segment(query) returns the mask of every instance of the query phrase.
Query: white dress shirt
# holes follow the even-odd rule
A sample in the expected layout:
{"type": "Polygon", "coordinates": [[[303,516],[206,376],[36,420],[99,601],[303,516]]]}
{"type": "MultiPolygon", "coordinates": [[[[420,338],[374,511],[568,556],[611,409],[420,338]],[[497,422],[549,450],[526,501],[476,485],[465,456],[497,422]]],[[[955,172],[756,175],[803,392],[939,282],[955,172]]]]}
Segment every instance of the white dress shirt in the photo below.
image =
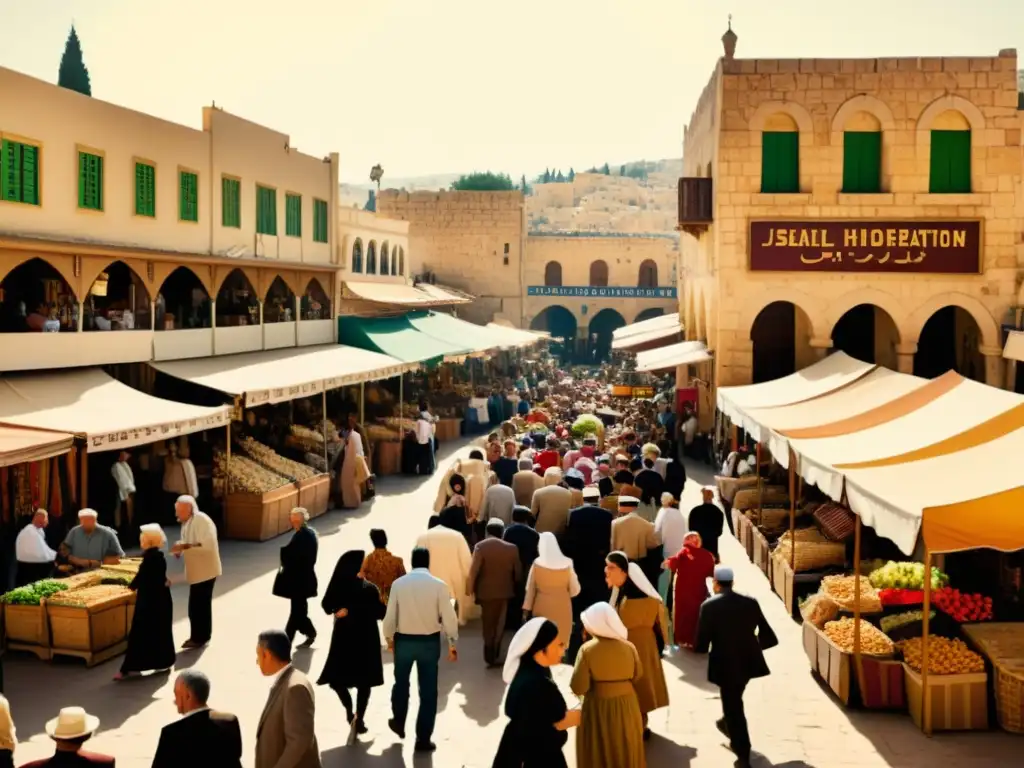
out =
{"type": "Polygon", "coordinates": [[[211,518],[203,512],[197,510],[181,527],[181,543],[199,545],[185,550],[183,554],[187,581],[191,584],[201,583],[220,576],[222,571],[216,527],[211,518]]]}
{"type": "Polygon", "coordinates": [[[665,558],[673,556],[681,550],[688,528],[687,520],[680,509],[672,507],[662,507],[658,512],[655,522],[655,531],[663,545],[663,553],[665,558]]]}
{"type": "Polygon", "coordinates": [[[416,568],[395,581],[390,592],[386,614],[382,625],[385,639],[391,642],[396,634],[428,636],[444,631],[451,646],[457,642],[459,622],[451,603],[448,584],[434,576],[425,568],[416,568]]]}
{"type": "Polygon", "coordinates": [[[418,444],[425,445],[429,443],[433,437],[435,428],[433,421],[428,420],[422,413],[421,416],[415,423],[415,431],[418,444]]]}
{"type": "Polygon", "coordinates": [[[30,523],[18,535],[16,539],[16,560],[23,563],[34,564],[50,563],[54,561],[57,553],[46,544],[44,530],[30,523]]]}

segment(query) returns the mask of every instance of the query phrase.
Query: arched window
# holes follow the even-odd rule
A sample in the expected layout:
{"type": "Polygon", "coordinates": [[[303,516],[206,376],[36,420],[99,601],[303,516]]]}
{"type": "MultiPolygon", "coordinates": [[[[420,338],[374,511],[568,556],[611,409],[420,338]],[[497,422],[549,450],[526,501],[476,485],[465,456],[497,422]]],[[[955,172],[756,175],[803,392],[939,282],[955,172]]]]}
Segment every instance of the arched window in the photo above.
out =
{"type": "Polygon", "coordinates": [[[882,146],[881,123],[875,115],[862,111],[850,116],[843,127],[843,193],[868,194],[881,192],[882,146]]]}
{"type": "Polygon", "coordinates": [[[606,287],[608,284],[608,266],[606,262],[602,260],[595,260],[590,264],[589,279],[589,285],[592,287],[606,287]]]}
{"type": "Polygon", "coordinates": [[[363,249],[361,239],[357,238],[356,239],[353,245],[351,271],[354,273],[363,273],[363,249]]]}
{"type": "Polygon", "coordinates": [[[956,110],[949,110],[937,116],[932,123],[931,137],[929,192],[934,193],[970,193],[972,188],[971,181],[971,127],[966,117],[956,110]]]}
{"type": "Polygon", "coordinates": [[[653,288],[658,286],[658,276],[656,263],[649,259],[644,261],[640,264],[638,278],[638,287],[645,288],[653,288]]]}
{"type": "Polygon", "coordinates": [[[399,246],[395,246],[392,248],[391,259],[391,275],[394,276],[399,274],[398,265],[399,267],[399,256],[400,250],[399,246]]]}
{"type": "Polygon", "coordinates": [[[295,320],[295,297],[293,292],[286,282],[278,275],[272,283],[264,301],[263,318],[264,323],[290,322],[295,320]]]}
{"type": "Polygon", "coordinates": [[[209,328],[211,324],[210,298],[202,282],[194,272],[187,267],[180,266],[170,273],[161,285],[156,298],[156,327],[157,331],[209,328]]]}
{"type": "Polygon", "coordinates": [[[367,249],[366,270],[366,274],[371,275],[377,274],[376,242],[371,240],[368,245],[367,249]]]}
{"type": "Polygon", "coordinates": [[[331,318],[331,301],[317,279],[313,277],[308,284],[300,305],[302,320],[319,320],[331,318]]]}
{"type": "Polygon", "coordinates": [[[151,320],[149,294],[142,279],[124,262],[116,261],[105,268],[94,281],[84,303],[83,331],[131,330],[136,329],[149,330],[151,320]]]}
{"type": "Polygon", "coordinates": [[[40,258],[32,258],[13,268],[0,283],[0,333],[49,331],[72,332],[78,331],[79,303],[68,282],[57,268],[40,258]]]}
{"type": "Polygon", "coordinates": [[[380,256],[380,275],[387,275],[390,273],[389,266],[389,245],[388,241],[386,241],[381,245],[380,256]]]}
{"type": "Polygon", "coordinates": [[[259,312],[259,302],[256,291],[246,274],[240,269],[234,269],[225,279],[218,292],[215,305],[216,317],[216,327],[228,327],[254,325],[259,325],[260,321],[259,312]]]}
{"type": "Polygon", "coordinates": [[[799,129],[794,119],[786,113],[780,112],[767,117],[762,135],[762,160],[761,193],[799,193],[799,129]]]}
{"type": "Polygon", "coordinates": [[[405,276],[405,268],[404,247],[399,247],[399,264],[398,271],[400,275],[405,276]]]}
{"type": "Polygon", "coordinates": [[[546,264],[544,276],[544,285],[550,287],[558,287],[562,286],[562,270],[560,262],[551,261],[546,264]]]}

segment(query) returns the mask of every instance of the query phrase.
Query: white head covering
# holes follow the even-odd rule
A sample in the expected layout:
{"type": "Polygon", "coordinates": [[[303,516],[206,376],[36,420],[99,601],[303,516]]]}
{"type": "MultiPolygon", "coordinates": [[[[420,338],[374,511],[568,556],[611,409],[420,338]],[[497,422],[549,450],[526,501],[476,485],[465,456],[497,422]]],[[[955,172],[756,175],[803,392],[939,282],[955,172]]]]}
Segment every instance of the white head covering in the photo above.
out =
{"type": "Polygon", "coordinates": [[[534,562],[540,566],[552,570],[562,570],[572,567],[572,560],[563,554],[553,533],[549,531],[540,534],[538,544],[538,556],[534,562]]]}
{"type": "Polygon", "coordinates": [[[593,636],[626,641],[628,637],[628,631],[615,610],[606,602],[597,602],[581,613],[581,620],[588,633],[593,636]]]}
{"type": "Polygon", "coordinates": [[[176,499],[176,503],[186,503],[191,505],[192,509],[192,513],[194,514],[200,511],[197,504],[196,500],[193,496],[189,495],[181,495],[176,499]]]}
{"type": "Polygon", "coordinates": [[[639,565],[635,562],[630,562],[628,566],[628,577],[635,585],[638,588],[648,596],[662,602],[661,596],[651,583],[639,565]]]}
{"type": "Polygon", "coordinates": [[[78,513],[78,518],[80,519],[84,517],[98,518],[98,513],[94,509],[87,508],[81,509],[78,513]]]}
{"type": "Polygon", "coordinates": [[[563,473],[561,469],[553,466],[548,468],[545,472],[543,478],[545,486],[555,485],[562,481],[563,477],[563,473]]]}
{"type": "Polygon", "coordinates": [[[160,542],[159,546],[163,546],[167,540],[166,536],[161,526],[155,523],[148,523],[140,526],[140,540],[143,535],[148,534],[157,536],[159,538],[160,542]]]}
{"type": "Polygon", "coordinates": [[[600,491],[598,487],[594,486],[586,486],[582,491],[582,495],[584,499],[591,499],[600,498],[600,491]]]}
{"type": "Polygon", "coordinates": [[[541,628],[547,620],[545,617],[536,617],[523,624],[513,637],[508,649],[503,670],[503,679],[506,684],[511,684],[519,668],[522,657],[534,642],[541,628]]]}
{"type": "Polygon", "coordinates": [[[667,507],[674,501],[674,497],[672,493],[668,492],[662,492],[660,500],[662,507],[667,507]]]}

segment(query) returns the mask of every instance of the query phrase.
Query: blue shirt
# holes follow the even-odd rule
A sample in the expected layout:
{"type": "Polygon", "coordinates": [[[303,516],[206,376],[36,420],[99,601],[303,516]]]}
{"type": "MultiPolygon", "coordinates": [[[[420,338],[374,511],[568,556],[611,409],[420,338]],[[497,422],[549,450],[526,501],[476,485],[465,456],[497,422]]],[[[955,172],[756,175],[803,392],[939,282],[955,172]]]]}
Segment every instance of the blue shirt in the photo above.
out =
{"type": "Polygon", "coordinates": [[[69,550],[70,555],[77,558],[100,561],[109,556],[124,557],[125,554],[120,544],[116,533],[109,527],[97,524],[95,528],[91,534],[87,534],[81,525],[73,527],[68,533],[64,541],[69,550]]]}

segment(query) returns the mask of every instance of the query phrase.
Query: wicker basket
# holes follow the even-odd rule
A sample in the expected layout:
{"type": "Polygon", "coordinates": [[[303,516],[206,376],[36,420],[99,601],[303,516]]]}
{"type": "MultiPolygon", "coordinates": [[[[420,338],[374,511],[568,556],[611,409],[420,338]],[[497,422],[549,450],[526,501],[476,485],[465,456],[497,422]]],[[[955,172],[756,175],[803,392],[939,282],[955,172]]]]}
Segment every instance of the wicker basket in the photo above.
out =
{"type": "MultiPolygon", "coordinates": [[[[796,529],[796,542],[794,564],[794,571],[801,572],[818,570],[831,566],[843,566],[846,558],[846,548],[844,544],[827,540],[816,528],[796,529]]],[[[790,533],[787,532],[780,537],[775,556],[789,563],[793,548],[790,533]]]]}
{"type": "Polygon", "coordinates": [[[843,506],[834,502],[828,502],[817,507],[813,513],[813,518],[827,538],[837,542],[844,541],[854,534],[856,521],[855,515],[843,506]]]}
{"type": "Polygon", "coordinates": [[[788,508],[774,507],[762,509],[759,516],[756,510],[751,510],[746,513],[750,518],[754,524],[761,528],[773,531],[788,529],[790,512],[788,508]]]}
{"type": "Polygon", "coordinates": [[[964,626],[963,631],[984,656],[991,661],[995,677],[994,688],[998,721],[1004,730],[1014,733],[1024,733],[1024,625],[1017,623],[988,623],[964,626]]]}
{"type": "MultiPolygon", "coordinates": [[[[761,498],[760,502],[762,506],[786,504],[789,500],[788,491],[784,486],[774,486],[764,485],[761,490],[761,498]]],[[[733,507],[741,510],[754,509],[758,507],[759,490],[755,487],[741,490],[736,493],[733,502],[733,507]]]]}

